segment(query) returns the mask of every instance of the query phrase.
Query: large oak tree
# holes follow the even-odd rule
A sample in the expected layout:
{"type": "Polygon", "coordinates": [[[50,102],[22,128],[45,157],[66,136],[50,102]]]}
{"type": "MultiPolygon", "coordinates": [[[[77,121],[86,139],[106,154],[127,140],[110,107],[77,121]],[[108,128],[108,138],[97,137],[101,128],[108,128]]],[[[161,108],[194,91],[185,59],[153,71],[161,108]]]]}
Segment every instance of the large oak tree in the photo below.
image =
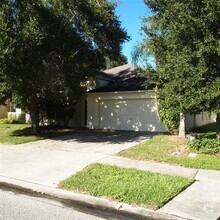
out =
{"type": "Polygon", "coordinates": [[[11,93],[24,109],[30,112],[33,131],[38,133],[39,125],[39,111],[41,107],[48,103],[57,103],[61,106],[67,107],[75,103],[78,98],[82,93],[82,83],[90,76],[94,75],[105,63],[107,58],[113,60],[117,60],[121,51],[121,44],[128,39],[128,37],[114,11],[116,6],[112,1],[104,0],[5,0],[1,0],[0,6],[0,100],[4,101],[11,93]]]}
{"type": "MultiPolygon", "coordinates": [[[[184,117],[185,113],[198,113],[202,111],[213,111],[217,113],[217,138],[220,138],[220,52],[220,0],[145,0],[147,7],[151,10],[152,14],[143,20],[143,30],[146,35],[146,37],[139,48],[150,56],[154,57],[155,62],[148,63],[145,73],[148,79],[148,83],[154,83],[156,86],[157,97],[161,103],[170,108],[171,112],[175,111],[181,114],[180,120],[179,133],[180,136],[185,136],[184,117]]],[[[139,53],[133,53],[136,55],[139,53]]]]}

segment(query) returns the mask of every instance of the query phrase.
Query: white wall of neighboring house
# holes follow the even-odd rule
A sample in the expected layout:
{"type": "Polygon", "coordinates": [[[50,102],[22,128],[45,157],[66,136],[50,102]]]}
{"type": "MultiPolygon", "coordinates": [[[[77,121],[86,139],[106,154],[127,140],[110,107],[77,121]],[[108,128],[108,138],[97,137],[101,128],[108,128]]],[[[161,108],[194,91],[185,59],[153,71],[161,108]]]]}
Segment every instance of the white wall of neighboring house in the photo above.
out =
{"type": "Polygon", "coordinates": [[[135,91],[133,92],[125,92],[103,93],[88,93],[87,96],[88,111],[87,114],[87,127],[91,129],[102,129],[123,130],[146,131],[150,131],[163,132],[168,130],[162,123],[159,118],[157,111],[157,105],[153,101],[153,96],[149,92],[143,91],[135,91]]]}
{"type": "Polygon", "coordinates": [[[202,113],[195,115],[195,127],[197,127],[201,126],[215,122],[216,122],[216,114],[212,113],[210,114],[203,112],[202,113]]]}
{"type": "Polygon", "coordinates": [[[28,114],[27,114],[23,112],[22,111],[20,108],[15,108],[15,111],[11,112],[8,112],[8,116],[7,114],[8,119],[14,119],[18,120],[18,119],[22,121],[23,122],[27,122],[26,118],[28,114]]]}
{"type": "Polygon", "coordinates": [[[212,123],[216,121],[216,114],[213,113],[209,114],[205,112],[201,112],[203,113],[192,115],[188,114],[187,116],[186,114],[186,127],[187,129],[191,129],[193,128],[202,126],[208,124],[212,123]]]}

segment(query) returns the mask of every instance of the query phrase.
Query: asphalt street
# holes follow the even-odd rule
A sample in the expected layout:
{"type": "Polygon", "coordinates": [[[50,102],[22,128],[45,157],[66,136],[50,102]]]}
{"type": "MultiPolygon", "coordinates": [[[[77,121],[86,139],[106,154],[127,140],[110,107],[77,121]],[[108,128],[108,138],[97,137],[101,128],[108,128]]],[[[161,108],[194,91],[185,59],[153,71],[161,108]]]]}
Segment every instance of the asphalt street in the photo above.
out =
{"type": "Polygon", "coordinates": [[[0,220],[40,220],[44,219],[51,220],[87,220],[85,219],[92,220],[102,220],[107,218],[98,217],[90,213],[84,213],[73,208],[74,207],[69,207],[57,201],[52,200],[44,198],[30,196],[16,192],[5,190],[0,189],[0,220]]]}

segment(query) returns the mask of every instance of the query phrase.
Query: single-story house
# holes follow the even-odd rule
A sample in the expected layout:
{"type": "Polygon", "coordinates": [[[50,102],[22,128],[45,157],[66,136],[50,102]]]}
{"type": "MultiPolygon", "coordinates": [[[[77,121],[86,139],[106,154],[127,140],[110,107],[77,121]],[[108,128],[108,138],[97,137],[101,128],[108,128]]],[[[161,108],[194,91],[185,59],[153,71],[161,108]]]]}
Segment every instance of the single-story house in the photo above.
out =
{"type": "Polygon", "coordinates": [[[0,105],[0,119],[1,119],[5,118],[18,120],[18,119],[24,122],[26,121],[27,123],[28,114],[24,114],[20,108],[15,108],[10,100],[8,100],[5,105],[0,105]]]}
{"type": "MultiPolygon", "coordinates": [[[[167,129],[159,118],[158,111],[158,106],[155,101],[155,97],[152,92],[153,86],[146,87],[145,82],[146,79],[138,75],[137,69],[129,63],[118,67],[100,72],[92,84],[93,86],[85,95],[85,100],[77,104],[73,120],[71,120],[70,125],[75,126],[85,126],[91,129],[100,129],[123,130],[144,131],[161,132],[165,132],[167,129]]],[[[214,116],[206,116],[204,113],[199,115],[189,115],[186,119],[186,127],[191,128],[209,123],[214,121],[214,116]]]]}

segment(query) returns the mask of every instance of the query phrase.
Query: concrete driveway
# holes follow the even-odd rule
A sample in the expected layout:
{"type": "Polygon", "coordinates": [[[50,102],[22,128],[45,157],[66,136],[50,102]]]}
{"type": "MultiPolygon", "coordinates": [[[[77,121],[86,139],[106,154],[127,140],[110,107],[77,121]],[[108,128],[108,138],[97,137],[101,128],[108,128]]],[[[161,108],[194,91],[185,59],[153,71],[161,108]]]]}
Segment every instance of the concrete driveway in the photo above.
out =
{"type": "Polygon", "coordinates": [[[105,158],[113,155],[142,141],[150,138],[153,135],[145,132],[110,132],[88,131],[77,131],[70,135],[57,138],[28,143],[19,145],[0,145],[0,175],[7,177],[44,185],[49,186],[56,187],[59,182],[87,166],[91,163],[97,162],[105,158]]]}

